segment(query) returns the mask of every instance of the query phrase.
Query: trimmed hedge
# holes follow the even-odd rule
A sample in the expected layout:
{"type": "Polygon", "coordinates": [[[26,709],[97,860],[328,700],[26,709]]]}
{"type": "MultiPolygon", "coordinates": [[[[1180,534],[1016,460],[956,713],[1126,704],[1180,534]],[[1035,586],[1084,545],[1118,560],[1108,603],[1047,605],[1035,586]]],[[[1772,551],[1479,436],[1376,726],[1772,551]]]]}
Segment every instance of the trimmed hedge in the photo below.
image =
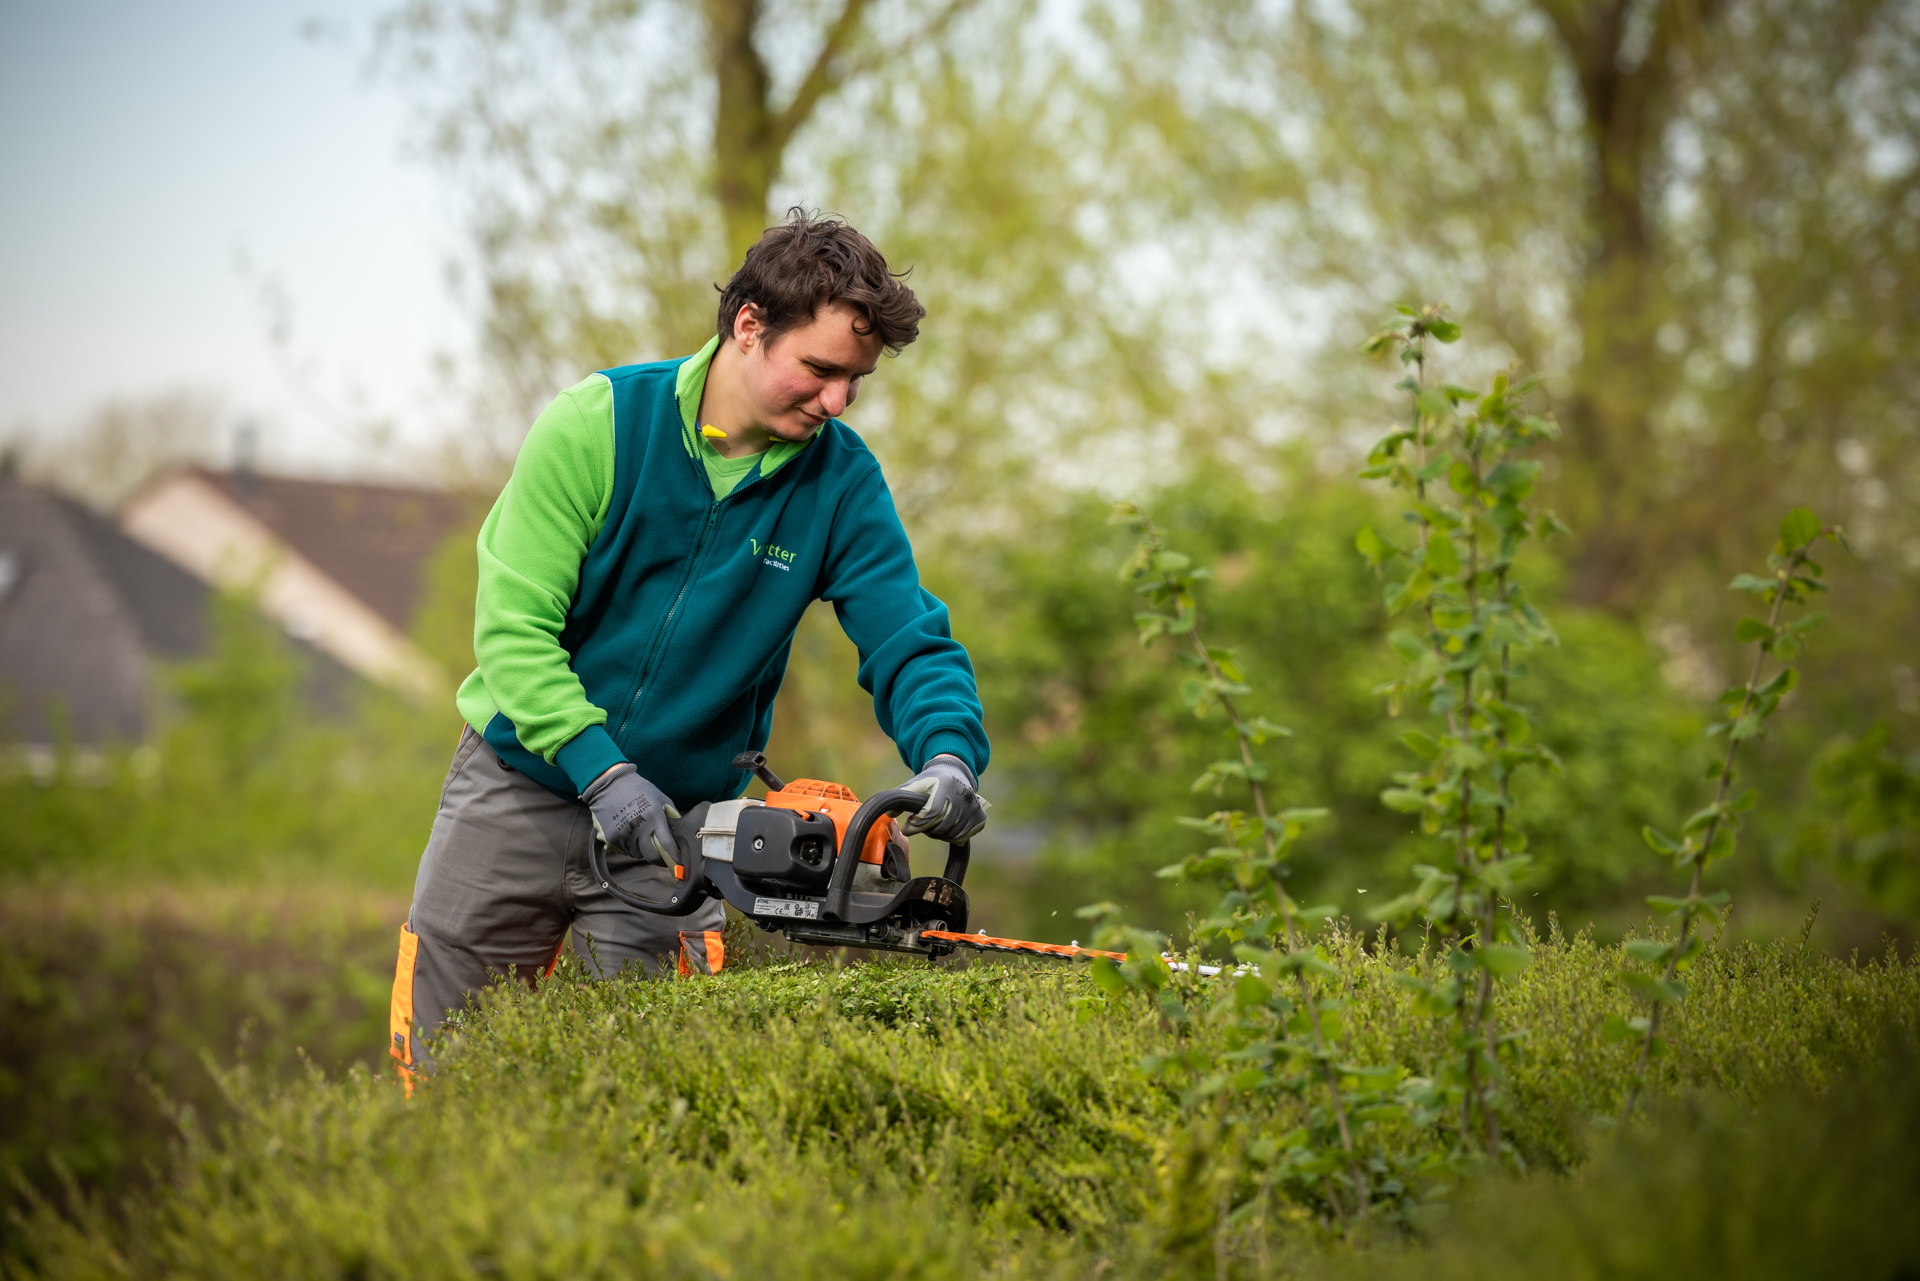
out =
{"type": "MultiPolygon", "coordinates": [[[[397,925],[407,910],[399,899],[318,886],[251,891],[212,887],[147,887],[125,892],[98,883],[52,887],[13,884],[0,891],[0,1162],[40,1189],[57,1188],[64,1177],[86,1192],[113,1197],[142,1181],[150,1165],[165,1165],[182,1114],[218,1126],[233,1115],[207,1062],[243,1060],[270,1078],[300,1067],[303,1059],[335,1070],[355,1062],[373,1064],[383,1052],[397,925]]],[[[14,1203],[17,1188],[0,1182],[0,1208],[14,1203]]],[[[0,1217],[0,1243],[11,1233],[0,1217]]]]}
{"type": "MultiPolygon", "coordinates": [[[[409,1100],[383,1072],[322,1073],[273,1089],[240,1072],[227,1080],[242,1115],[216,1134],[193,1130],[165,1188],[113,1216],[96,1207],[39,1204],[25,1221],[16,1270],[30,1276],[478,1277],[1144,1275],[1268,1275],[1341,1266],[1315,1250],[1327,1230],[1293,1205],[1195,1236],[1192,1219],[1212,1214],[1211,1129],[1136,1066],[1169,1035],[1140,1007],[1107,1003],[1077,971],[1018,964],[949,969],[893,962],[840,967],[781,961],[704,980],[587,982],[570,963],[536,992],[500,989],[463,1020],[437,1074],[409,1100]]],[[[1742,1115],[1784,1090],[1852,1098],[1845,1075],[1920,1032],[1920,964],[1896,958],[1837,960],[1785,943],[1728,947],[1701,960],[1659,1082],[1668,1097],[1705,1089],[1742,1115]]],[[[1555,935],[1540,941],[1501,1021],[1532,1029],[1510,1087],[1513,1130],[1538,1173],[1526,1195],[1545,1206],[1589,1146],[1592,1121],[1617,1109],[1630,1065],[1629,1048],[1599,1035],[1606,1014],[1627,1012],[1615,949],[1555,935]]],[[[1335,934],[1330,951],[1350,996],[1355,1053],[1421,1070],[1440,1045],[1433,1023],[1412,1016],[1391,972],[1410,960],[1335,934]]],[[[1722,1161],[1738,1147],[1703,1139],[1700,1160],[1722,1161]]]]}

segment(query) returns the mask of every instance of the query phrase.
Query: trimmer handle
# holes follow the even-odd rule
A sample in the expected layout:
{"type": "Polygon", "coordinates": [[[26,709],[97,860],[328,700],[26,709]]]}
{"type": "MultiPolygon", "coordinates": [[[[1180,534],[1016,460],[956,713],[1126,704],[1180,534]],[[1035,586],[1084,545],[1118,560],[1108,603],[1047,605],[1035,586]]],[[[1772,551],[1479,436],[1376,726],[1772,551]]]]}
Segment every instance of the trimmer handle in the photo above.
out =
{"type": "MultiPolygon", "coordinates": [[[[890,789],[876,794],[863,803],[849,822],[828,885],[821,915],[831,919],[845,920],[851,904],[851,883],[860,861],[860,856],[872,827],[881,817],[920,812],[929,798],[923,793],[901,789],[890,789]]],[[[949,843],[949,855],[943,877],[959,885],[963,882],[970,855],[970,842],[949,843]]]]}
{"type": "Polygon", "coordinates": [[[652,900],[623,888],[610,873],[606,855],[607,847],[595,832],[589,836],[589,865],[598,886],[628,906],[670,917],[682,917],[690,914],[712,896],[712,887],[704,871],[704,860],[699,853],[699,829],[704,823],[709,805],[702,803],[683,817],[667,819],[680,857],[683,879],[676,880],[676,893],[664,900],[652,900]]]}

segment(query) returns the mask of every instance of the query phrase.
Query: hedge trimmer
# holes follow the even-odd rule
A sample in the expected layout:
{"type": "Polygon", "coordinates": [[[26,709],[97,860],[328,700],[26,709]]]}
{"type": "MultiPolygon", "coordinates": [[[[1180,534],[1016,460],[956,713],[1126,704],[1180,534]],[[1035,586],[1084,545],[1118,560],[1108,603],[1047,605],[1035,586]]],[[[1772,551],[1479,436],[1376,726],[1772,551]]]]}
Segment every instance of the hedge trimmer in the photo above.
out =
{"type": "Polygon", "coordinates": [[[600,887],[630,906],[668,916],[685,916],[710,899],[721,898],[764,930],[783,932],[792,943],[880,950],[941,957],[963,947],[982,951],[1072,959],[1103,957],[1124,961],[1124,954],[968,933],[968,897],[962,887],[971,852],[968,842],[951,843],[942,875],[913,877],[908,863],[908,840],[893,816],[917,812],[928,799],[918,791],[884,790],[863,802],[845,785],[806,778],[783,784],[757,751],[736,756],[733,768],[752,770],[770,789],[764,800],[743,799],[701,804],[669,823],[676,841],[675,892],[663,901],[646,898],[621,886],[610,871],[605,844],[595,838],[590,845],[590,864],[600,887]]]}

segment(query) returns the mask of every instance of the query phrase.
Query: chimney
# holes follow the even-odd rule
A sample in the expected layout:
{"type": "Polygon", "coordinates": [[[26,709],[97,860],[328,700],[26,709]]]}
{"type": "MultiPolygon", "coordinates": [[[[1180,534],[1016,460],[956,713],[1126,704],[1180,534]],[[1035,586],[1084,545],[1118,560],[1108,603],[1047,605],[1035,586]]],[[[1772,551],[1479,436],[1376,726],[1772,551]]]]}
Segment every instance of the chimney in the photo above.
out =
{"type": "Polygon", "coordinates": [[[256,490],[259,431],[255,421],[250,418],[239,421],[234,434],[234,455],[232,473],[234,487],[239,494],[251,496],[256,490]]]}

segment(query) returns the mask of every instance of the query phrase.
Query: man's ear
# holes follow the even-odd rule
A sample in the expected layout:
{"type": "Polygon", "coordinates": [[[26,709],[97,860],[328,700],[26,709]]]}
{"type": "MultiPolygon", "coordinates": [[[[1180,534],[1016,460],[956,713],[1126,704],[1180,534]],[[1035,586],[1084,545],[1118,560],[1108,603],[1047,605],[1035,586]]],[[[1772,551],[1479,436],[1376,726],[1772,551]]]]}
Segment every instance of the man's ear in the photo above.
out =
{"type": "Polygon", "coordinates": [[[763,310],[757,304],[745,303],[737,310],[733,325],[732,338],[738,348],[744,352],[765,339],[766,327],[763,310]]]}

